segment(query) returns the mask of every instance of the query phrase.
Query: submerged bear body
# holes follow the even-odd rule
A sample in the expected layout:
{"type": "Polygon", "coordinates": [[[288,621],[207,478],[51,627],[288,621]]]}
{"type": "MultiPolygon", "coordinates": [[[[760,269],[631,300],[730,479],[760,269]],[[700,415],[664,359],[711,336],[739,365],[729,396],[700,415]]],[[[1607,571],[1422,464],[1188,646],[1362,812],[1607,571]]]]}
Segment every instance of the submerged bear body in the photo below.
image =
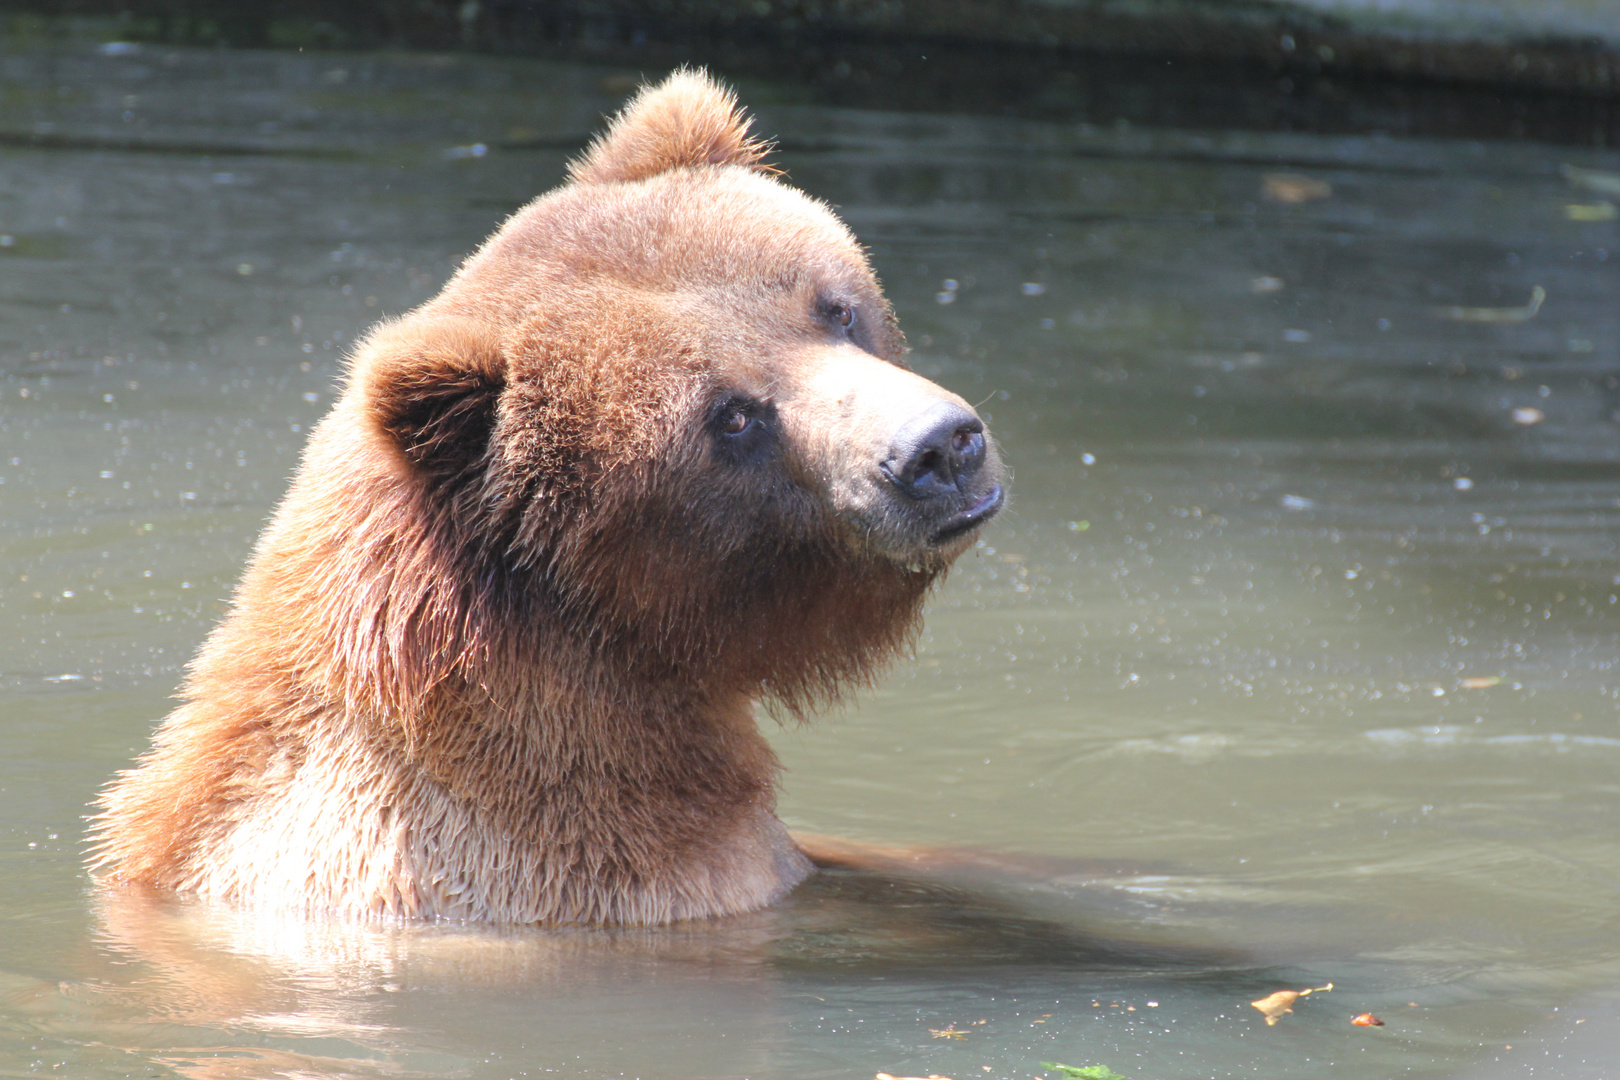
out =
{"type": "Polygon", "coordinates": [[[342,398],[314,432],[296,478],[260,541],[228,614],[203,647],[150,753],[108,787],[97,823],[97,857],[110,877],[269,909],[340,914],[645,924],[750,910],[776,901],[811,869],[773,812],[778,766],[753,717],[757,701],[799,715],[867,678],[910,638],[927,591],[1003,501],[997,452],[968,404],[904,368],[904,343],[860,247],[827,207],[773,178],[731,97],[700,74],[683,72],[638,96],[558,188],[516,213],[427,305],[377,329],[356,350],[342,398]]]}

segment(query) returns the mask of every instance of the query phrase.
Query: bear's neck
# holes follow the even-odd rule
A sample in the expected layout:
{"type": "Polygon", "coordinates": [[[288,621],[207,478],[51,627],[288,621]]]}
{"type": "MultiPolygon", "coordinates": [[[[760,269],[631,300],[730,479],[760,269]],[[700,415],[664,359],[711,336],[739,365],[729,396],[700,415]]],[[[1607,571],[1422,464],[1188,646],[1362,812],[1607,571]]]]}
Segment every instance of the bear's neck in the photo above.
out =
{"type": "Polygon", "coordinates": [[[637,693],[628,687],[582,690],[543,670],[529,672],[518,693],[491,692],[499,681],[453,679],[439,685],[409,714],[379,724],[389,753],[476,812],[503,833],[546,845],[575,834],[623,843],[618,834],[634,829],[641,838],[633,846],[659,847],[671,853],[705,845],[725,823],[773,813],[778,763],[744,700],[708,701],[674,689],[637,693]]]}
{"type": "Polygon", "coordinates": [[[750,702],[739,696],[716,700],[684,687],[584,689],[529,669],[518,693],[491,695],[501,678],[440,684],[412,714],[381,722],[375,749],[401,777],[390,804],[415,818],[410,846],[415,914],[543,921],[653,923],[763,907],[779,898],[808,873],[810,867],[774,814],[778,761],[756,724],[750,702]]]}

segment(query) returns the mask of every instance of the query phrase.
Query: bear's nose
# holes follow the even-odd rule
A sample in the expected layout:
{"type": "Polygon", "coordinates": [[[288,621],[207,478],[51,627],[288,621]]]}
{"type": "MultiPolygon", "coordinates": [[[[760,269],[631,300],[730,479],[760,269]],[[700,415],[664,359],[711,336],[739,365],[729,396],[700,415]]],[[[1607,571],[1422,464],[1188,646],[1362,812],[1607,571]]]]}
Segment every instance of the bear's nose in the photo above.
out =
{"type": "Polygon", "coordinates": [[[973,412],[949,401],[940,401],[900,427],[893,437],[889,454],[882,464],[882,471],[907,497],[925,499],[944,493],[959,494],[961,481],[977,471],[985,457],[984,425],[973,412]]]}

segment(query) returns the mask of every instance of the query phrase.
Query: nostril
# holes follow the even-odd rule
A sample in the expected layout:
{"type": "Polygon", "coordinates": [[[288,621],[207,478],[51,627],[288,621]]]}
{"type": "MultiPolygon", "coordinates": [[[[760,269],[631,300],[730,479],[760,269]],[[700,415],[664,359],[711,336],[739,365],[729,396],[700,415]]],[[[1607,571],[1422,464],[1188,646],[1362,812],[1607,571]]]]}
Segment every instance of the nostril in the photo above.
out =
{"type": "Polygon", "coordinates": [[[921,499],[957,490],[960,479],[976,470],[984,457],[983,423],[969,410],[950,401],[937,401],[922,413],[904,424],[895,432],[888,457],[883,463],[883,472],[909,497],[921,499]]]}
{"type": "Polygon", "coordinates": [[[915,467],[911,471],[911,477],[914,481],[925,474],[938,472],[942,463],[941,455],[933,450],[928,450],[916,459],[915,467]]]}

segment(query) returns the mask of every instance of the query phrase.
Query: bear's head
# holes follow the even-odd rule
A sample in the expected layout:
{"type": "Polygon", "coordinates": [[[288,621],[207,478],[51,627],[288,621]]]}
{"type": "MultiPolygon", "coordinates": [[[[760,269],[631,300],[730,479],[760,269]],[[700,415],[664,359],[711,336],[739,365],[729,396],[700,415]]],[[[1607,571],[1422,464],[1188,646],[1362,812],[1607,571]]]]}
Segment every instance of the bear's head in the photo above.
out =
{"type": "Polygon", "coordinates": [[[452,578],[463,626],[517,636],[499,648],[590,655],[572,668],[600,673],[603,659],[630,681],[765,698],[796,714],[863,678],[909,638],[926,592],[1004,503],[1002,463],[984,425],[966,401],[907,369],[905,342],[861,247],[827,205],[779,181],[731,96],[702,73],[683,71],[640,93],[572,168],[569,182],[518,211],[426,306],[376,331],[357,353],[349,393],[429,529],[430,564],[452,578]]]}

